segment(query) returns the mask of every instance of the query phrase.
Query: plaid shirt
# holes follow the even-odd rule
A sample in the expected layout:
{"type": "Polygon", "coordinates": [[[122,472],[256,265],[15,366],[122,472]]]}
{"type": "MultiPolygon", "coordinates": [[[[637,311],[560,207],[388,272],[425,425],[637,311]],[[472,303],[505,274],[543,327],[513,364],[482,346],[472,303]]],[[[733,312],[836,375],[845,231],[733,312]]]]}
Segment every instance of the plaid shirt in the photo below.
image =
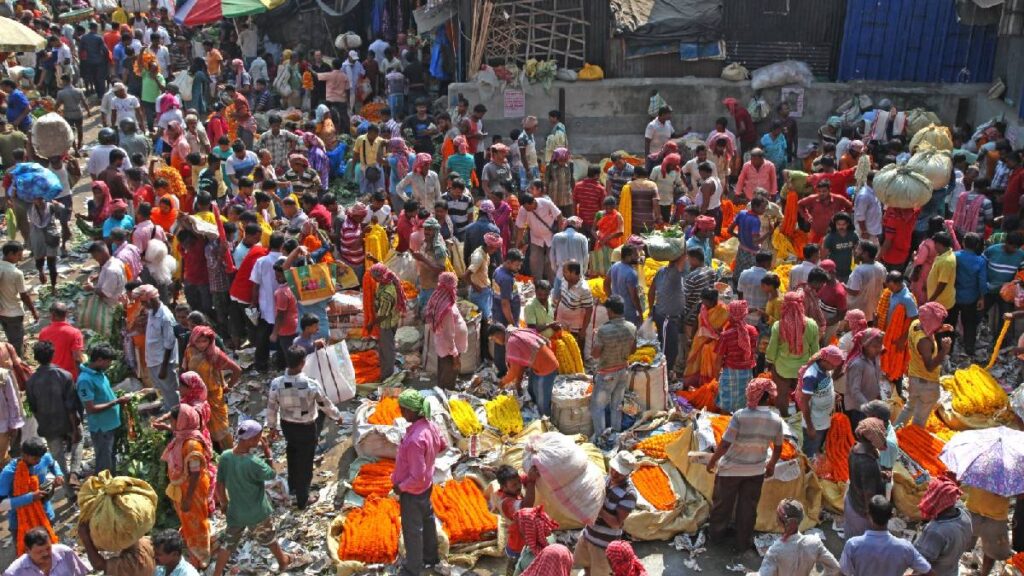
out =
{"type": "Polygon", "coordinates": [[[274,166],[281,168],[288,166],[288,156],[293,145],[299,143],[299,139],[295,134],[281,129],[278,134],[274,135],[272,131],[268,130],[260,135],[259,139],[256,145],[256,151],[267,150],[270,152],[274,166]]]}
{"type": "Polygon", "coordinates": [[[224,253],[219,242],[207,242],[205,249],[205,256],[207,264],[208,275],[211,293],[227,293],[230,288],[230,280],[225,268],[224,253]]]}
{"type": "Polygon", "coordinates": [[[598,345],[602,347],[597,371],[604,373],[624,369],[627,365],[628,357],[632,350],[636,337],[636,327],[631,323],[620,317],[608,321],[599,328],[596,334],[594,345],[598,345]]]}
{"type": "Polygon", "coordinates": [[[320,383],[300,373],[296,375],[287,374],[274,379],[271,383],[267,408],[267,427],[274,430],[278,429],[280,420],[291,423],[313,423],[319,415],[319,409],[323,409],[329,417],[336,420],[341,418],[341,414],[337,408],[327,397],[320,383]]]}

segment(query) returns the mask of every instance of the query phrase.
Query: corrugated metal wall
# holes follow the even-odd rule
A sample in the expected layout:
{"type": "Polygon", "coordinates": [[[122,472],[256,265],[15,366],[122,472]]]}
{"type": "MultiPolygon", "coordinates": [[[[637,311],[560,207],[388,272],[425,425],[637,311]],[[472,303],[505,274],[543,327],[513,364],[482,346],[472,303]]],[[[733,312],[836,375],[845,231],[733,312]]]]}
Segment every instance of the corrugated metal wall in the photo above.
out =
{"type": "Polygon", "coordinates": [[[730,0],[724,3],[725,38],[727,42],[728,61],[740,62],[750,70],[783,60],[794,59],[806,61],[816,76],[829,79],[833,78],[845,13],[846,0],[730,0]]]}
{"type": "Polygon", "coordinates": [[[991,82],[997,38],[995,26],[964,26],[957,21],[954,0],[848,0],[838,74],[839,81],[858,80],[933,82],[991,82]]]}

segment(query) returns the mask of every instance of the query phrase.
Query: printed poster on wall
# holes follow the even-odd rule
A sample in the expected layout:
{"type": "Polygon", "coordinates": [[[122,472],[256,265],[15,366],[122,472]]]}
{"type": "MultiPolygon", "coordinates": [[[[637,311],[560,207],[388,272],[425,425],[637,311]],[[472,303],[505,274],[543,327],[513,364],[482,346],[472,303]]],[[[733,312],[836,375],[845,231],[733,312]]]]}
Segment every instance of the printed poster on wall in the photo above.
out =
{"type": "Polygon", "coordinates": [[[803,87],[797,86],[791,87],[783,87],[781,90],[781,102],[787,102],[790,107],[790,116],[797,118],[802,117],[804,103],[805,91],[803,87]]]}
{"type": "Polygon", "coordinates": [[[526,114],[525,91],[518,89],[509,89],[504,91],[504,118],[523,118],[526,114]]]}

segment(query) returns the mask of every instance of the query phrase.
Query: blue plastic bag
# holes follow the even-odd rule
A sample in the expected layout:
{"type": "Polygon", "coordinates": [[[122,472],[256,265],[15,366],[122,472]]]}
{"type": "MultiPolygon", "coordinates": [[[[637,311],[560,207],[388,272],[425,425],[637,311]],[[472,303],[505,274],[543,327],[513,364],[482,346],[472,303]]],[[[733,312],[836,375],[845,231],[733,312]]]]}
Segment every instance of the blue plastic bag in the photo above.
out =
{"type": "Polygon", "coordinates": [[[14,167],[10,172],[12,176],[18,197],[24,200],[32,200],[36,198],[41,198],[48,201],[55,199],[62,193],[63,187],[58,176],[38,163],[23,163],[14,167]]]}
{"type": "Polygon", "coordinates": [[[336,177],[340,177],[344,175],[346,170],[345,159],[347,147],[346,143],[339,143],[335,148],[326,153],[330,164],[330,173],[332,178],[336,177]]]}

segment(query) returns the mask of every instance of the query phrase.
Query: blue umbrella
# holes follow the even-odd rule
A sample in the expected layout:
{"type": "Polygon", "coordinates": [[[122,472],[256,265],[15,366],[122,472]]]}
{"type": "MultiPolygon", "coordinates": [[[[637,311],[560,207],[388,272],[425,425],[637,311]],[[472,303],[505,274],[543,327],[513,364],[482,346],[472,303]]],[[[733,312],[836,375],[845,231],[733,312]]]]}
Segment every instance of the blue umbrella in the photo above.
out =
{"type": "Polygon", "coordinates": [[[960,432],[953,436],[940,453],[939,458],[962,484],[975,487],[1006,497],[1024,493],[1024,432],[1002,426],[993,428],[960,432]]]}

